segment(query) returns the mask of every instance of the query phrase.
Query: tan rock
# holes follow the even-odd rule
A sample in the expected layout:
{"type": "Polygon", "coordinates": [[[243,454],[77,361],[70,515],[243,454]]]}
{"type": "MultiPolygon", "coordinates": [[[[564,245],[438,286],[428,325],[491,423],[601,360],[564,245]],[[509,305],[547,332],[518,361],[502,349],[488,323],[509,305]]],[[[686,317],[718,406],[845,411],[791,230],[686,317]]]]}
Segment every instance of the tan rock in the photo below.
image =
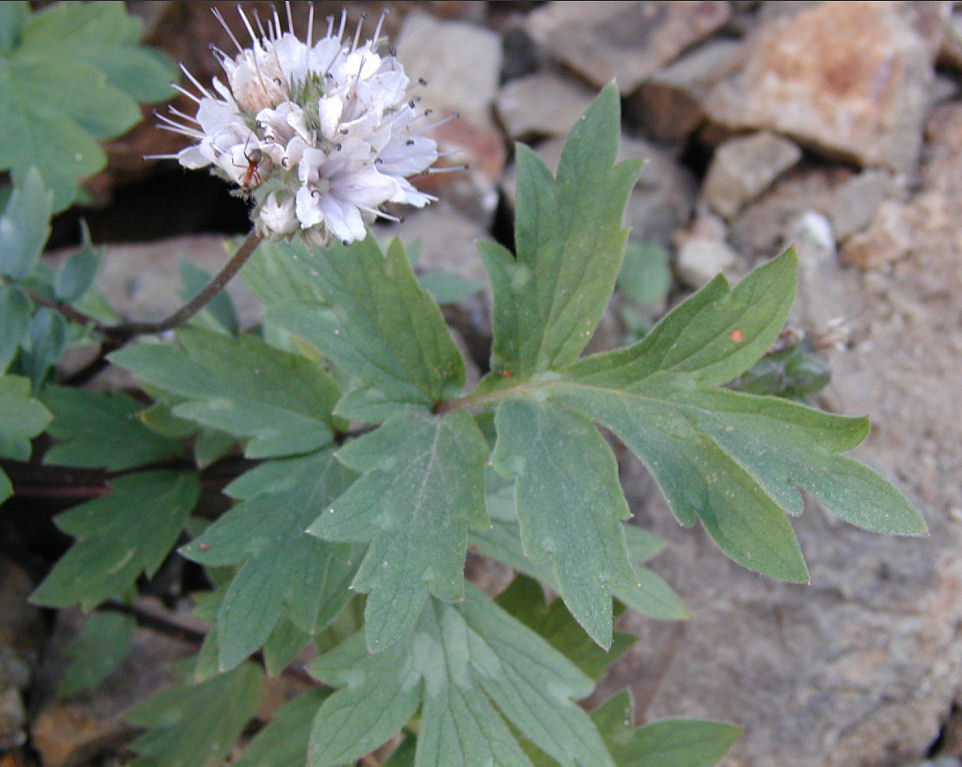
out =
{"type": "Polygon", "coordinates": [[[826,2],[765,24],[751,42],[752,49],[742,72],[718,84],[709,95],[705,106],[710,117],[730,128],[766,128],[779,131],[832,156],[845,158],[863,165],[883,165],[900,171],[913,168],[921,146],[921,127],[930,104],[929,90],[934,78],[932,66],[937,46],[929,30],[931,10],[914,4],[855,0],[843,2],[826,2]]]}
{"type": "Polygon", "coordinates": [[[497,98],[497,108],[498,114],[509,136],[515,140],[538,136],[565,137],[579,117],[586,111],[593,99],[593,92],[553,72],[546,71],[510,81],[503,87],[497,98]]]}
{"type": "Polygon", "coordinates": [[[904,204],[886,199],[880,204],[875,218],[866,229],[849,237],[842,249],[840,255],[843,262],[864,269],[881,269],[902,258],[910,252],[913,242],[913,232],[907,216],[907,210],[904,204]]]}
{"type": "Polygon", "coordinates": [[[715,211],[729,219],[739,212],[745,204],[763,192],[780,175],[799,160],[802,154],[798,146],[789,140],[766,131],[731,139],[718,147],[710,164],[702,191],[703,197],[715,211]]]}
{"type": "Polygon", "coordinates": [[[626,104],[626,111],[631,122],[641,127],[654,139],[669,142],[683,142],[705,119],[703,101],[714,85],[732,72],[740,62],[741,43],[727,39],[711,39],[693,51],[684,55],[659,71],[646,80],[626,104]]]}
{"type": "Polygon", "coordinates": [[[566,64],[598,87],[615,78],[622,94],[631,93],[646,79],[688,47],[706,37],[726,22],[730,15],[729,3],[712,0],[659,2],[649,0],[640,2],[552,2],[532,12],[527,19],[527,29],[533,38],[546,48],[556,59],[566,64]]]}

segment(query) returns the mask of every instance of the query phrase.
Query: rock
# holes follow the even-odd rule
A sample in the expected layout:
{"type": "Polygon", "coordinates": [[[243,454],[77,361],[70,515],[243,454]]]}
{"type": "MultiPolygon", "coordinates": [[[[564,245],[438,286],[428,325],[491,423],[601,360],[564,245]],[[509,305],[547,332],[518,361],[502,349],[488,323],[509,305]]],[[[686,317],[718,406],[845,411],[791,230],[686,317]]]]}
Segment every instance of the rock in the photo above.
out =
{"type": "Polygon", "coordinates": [[[32,743],[41,756],[44,767],[74,767],[107,750],[118,747],[134,734],[135,729],[123,720],[123,712],[175,680],[167,666],[197,651],[197,647],[145,629],[136,628],[131,649],[119,667],[93,691],[62,699],[53,696],[64,666],[61,650],[79,630],[84,618],[80,610],[63,610],[58,613],[58,623],[51,645],[51,652],[40,671],[42,678],[40,686],[42,700],[31,728],[32,743]]]}
{"type": "Polygon", "coordinates": [[[526,140],[536,136],[565,137],[579,117],[586,111],[593,99],[593,92],[555,73],[546,71],[510,81],[502,89],[497,98],[497,108],[498,114],[509,136],[516,140],[526,140]]]}
{"type": "Polygon", "coordinates": [[[879,205],[877,214],[868,228],[849,237],[845,243],[840,255],[844,263],[855,265],[862,269],[882,269],[908,254],[913,245],[913,235],[912,228],[907,218],[907,210],[904,204],[886,199],[879,205]]]}
{"type": "Polygon", "coordinates": [[[706,177],[702,191],[703,197],[712,208],[727,219],[731,219],[748,202],[759,195],[782,173],[797,162],[802,154],[797,145],[785,138],[764,131],[747,136],[731,139],[716,149],[706,177]]]}
{"type": "Polygon", "coordinates": [[[645,80],[691,45],[705,38],[724,24],[730,16],[729,4],[718,0],[700,0],[696,2],[660,2],[649,0],[640,2],[552,2],[532,12],[527,19],[527,31],[556,58],[599,87],[615,78],[622,94],[630,94],[645,80]]]}
{"type": "Polygon", "coordinates": [[[953,10],[946,20],[942,42],[938,55],[939,63],[958,69],[962,69],[962,11],[953,10]]]}
{"type": "MultiPolygon", "coordinates": [[[[669,546],[651,565],[684,596],[695,617],[685,624],[660,624],[630,615],[622,624],[642,636],[607,682],[611,690],[630,683],[643,719],[680,715],[738,722],[745,732],[724,761],[725,767],[892,767],[925,759],[962,687],[962,648],[957,637],[962,614],[962,423],[950,415],[958,409],[957,381],[962,380],[962,343],[958,331],[958,297],[962,292],[962,232],[962,151],[952,151],[950,139],[931,145],[932,157],[922,169],[922,188],[905,203],[914,238],[911,255],[892,264],[888,272],[864,272],[824,259],[819,282],[839,292],[814,312],[846,316],[853,325],[853,346],[831,356],[833,378],[824,400],[834,412],[870,415],[874,428],[857,455],[891,479],[918,504],[931,533],[920,539],[893,538],[860,531],[825,514],[812,503],[794,523],[810,566],[813,586],[796,586],[760,578],[728,562],[702,532],[678,529],[652,480],[633,460],[622,463],[622,476],[639,523],[668,539],[669,546]]],[[[805,172],[792,179],[797,198],[828,196],[839,181],[829,174],[805,172]]],[[[939,756],[958,758],[960,739],[946,740],[955,750],[939,756]]],[[[811,296],[800,290],[798,301],[809,302],[811,296]]]]}
{"type": "Polygon", "coordinates": [[[711,39],[692,52],[688,53],[652,75],[626,102],[626,113],[630,122],[644,130],[654,139],[667,142],[682,142],[699,127],[705,117],[703,100],[714,85],[733,71],[740,62],[741,43],[728,39],[711,39]]]}
{"type": "Polygon", "coordinates": [[[434,134],[442,150],[451,154],[449,165],[468,165],[465,171],[427,176],[416,182],[419,188],[430,193],[443,194],[447,201],[487,226],[493,217],[497,202],[496,184],[501,175],[506,157],[501,135],[491,116],[491,109],[497,94],[502,55],[500,36],[490,30],[460,21],[444,21],[420,12],[412,12],[406,16],[398,37],[398,56],[412,80],[423,78],[426,84],[412,90],[422,107],[432,109],[439,121],[456,112],[458,117],[437,128],[434,134]]]}
{"type": "Polygon", "coordinates": [[[728,271],[738,264],[738,254],[729,247],[724,241],[697,237],[692,237],[685,240],[677,253],[675,265],[679,280],[688,287],[697,289],[703,286],[720,273],[728,271]]]}
{"type": "Polygon", "coordinates": [[[27,602],[34,585],[25,571],[8,559],[0,557],[0,752],[11,750],[23,745],[28,738],[25,730],[26,716],[22,694],[28,688],[41,647],[41,642],[46,633],[43,628],[40,610],[27,602]]]}
{"type": "MultiPolygon", "coordinates": [[[[676,162],[671,153],[642,140],[622,137],[617,158],[642,157],[645,163],[638,181],[628,200],[624,224],[632,229],[632,238],[641,242],[653,242],[669,246],[677,229],[687,224],[694,206],[695,180],[689,171],[676,162]]],[[[563,144],[563,140],[548,140],[538,145],[535,151],[554,173],[559,163],[563,144]]],[[[516,189],[515,169],[513,165],[504,176],[503,185],[507,202],[514,208],[516,189]]]]}
{"type": "Polygon", "coordinates": [[[851,178],[837,187],[827,212],[831,220],[838,241],[843,241],[851,235],[865,228],[874,218],[882,201],[887,198],[896,198],[901,195],[901,190],[891,174],[883,169],[869,169],[851,178]]]}
{"type": "Polygon", "coordinates": [[[732,129],[775,129],[830,156],[839,157],[867,166],[882,165],[897,170],[912,170],[921,148],[921,128],[930,104],[929,89],[935,79],[932,66],[937,46],[928,27],[932,13],[941,13],[941,4],[922,5],[855,0],[848,2],[825,2],[764,25],[753,38],[747,63],[740,73],[717,84],[704,104],[710,118],[732,129]]]}

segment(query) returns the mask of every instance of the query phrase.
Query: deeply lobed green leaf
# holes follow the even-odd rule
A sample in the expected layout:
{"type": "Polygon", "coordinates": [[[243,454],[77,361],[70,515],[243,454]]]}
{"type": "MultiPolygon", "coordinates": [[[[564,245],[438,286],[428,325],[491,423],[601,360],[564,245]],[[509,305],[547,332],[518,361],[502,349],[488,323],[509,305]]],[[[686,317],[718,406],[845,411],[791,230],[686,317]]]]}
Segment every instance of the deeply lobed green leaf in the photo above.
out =
{"type": "Polygon", "coordinates": [[[395,414],[375,431],[351,442],[338,452],[339,461],[364,474],[341,496],[332,502],[309,527],[307,532],[330,541],[371,542],[351,586],[368,595],[365,612],[368,647],[380,651],[410,630],[420,613],[429,592],[445,600],[457,600],[463,596],[463,568],[469,527],[485,527],[483,466],[488,454],[486,442],[471,417],[462,411],[438,417],[412,412],[395,414]]]}
{"type": "MultiPolygon", "coordinates": [[[[306,340],[327,357],[357,377],[364,386],[376,391],[380,402],[429,407],[445,398],[458,396],[465,381],[464,362],[447,329],[437,304],[420,286],[400,243],[395,240],[384,254],[370,235],[363,241],[302,250],[296,262],[303,278],[324,300],[305,299],[276,303],[267,308],[267,320],[306,340]]],[[[338,415],[366,420],[384,420],[379,414],[372,415],[367,408],[348,408],[342,400],[337,409],[338,415]]]]}
{"type": "Polygon", "coordinates": [[[515,229],[516,258],[503,248],[492,243],[479,244],[494,291],[494,339],[490,366],[496,375],[509,374],[521,378],[573,362],[587,344],[610,297],[620,268],[628,232],[620,227],[626,201],[640,170],[640,160],[629,160],[615,164],[619,134],[619,102],[617,88],[610,83],[576,124],[564,148],[556,180],[538,156],[521,144],[516,149],[518,184],[515,229]]]}
{"type": "Polygon", "coordinates": [[[421,704],[415,763],[421,767],[467,767],[484,763],[497,767],[531,767],[501,715],[566,767],[614,767],[588,715],[573,702],[589,693],[594,684],[552,647],[473,588],[467,588],[465,602],[453,605],[431,599],[419,618],[415,632],[373,656],[368,654],[360,633],[313,663],[310,670],[319,679],[340,689],[324,702],[317,714],[312,731],[308,762],[311,767],[331,767],[351,762],[394,735],[421,704]]]}
{"type": "MultiPolygon", "coordinates": [[[[346,561],[351,551],[305,534],[305,527],[351,484],[354,474],[334,460],[331,447],[312,455],[267,462],[246,473],[228,487],[226,492],[243,499],[180,551],[186,558],[210,566],[241,565],[224,593],[217,614],[218,669],[231,669],[266,643],[285,618],[302,633],[297,649],[303,645],[303,637],[323,628],[350,597],[347,587],[353,568],[346,561]]],[[[283,654],[277,643],[285,640],[276,636],[274,648],[283,654]]],[[[297,635],[288,638],[291,643],[298,641],[297,635]]]]}
{"type": "Polygon", "coordinates": [[[77,539],[31,596],[31,602],[51,607],[65,607],[77,604],[88,610],[129,588],[141,573],[153,574],[173,547],[199,495],[199,484],[196,474],[167,471],[155,471],[126,475],[116,479],[109,494],[70,509],[56,518],[57,526],[77,539]]]}
{"type": "Polygon", "coordinates": [[[193,327],[182,327],[177,334],[178,345],[144,344],[125,348],[111,355],[111,361],[130,369],[145,383],[159,387],[187,399],[173,408],[174,414],[246,439],[245,454],[251,458],[291,455],[311,451],[330,443],[333,437],[331,411],[339,392],[332,379],[319,366],[300,356],[281,351],[250,335],[231,337],[193,327]]]}
{"type": "Polygon", "coordinates": [[[0,456],[21,461],[29,460],[31,452],[31,439],[41,432],[50,422],[52,415],[40,402],[32,398],[30,382],[21,376],[3,375],[0,378],[0,456]]]}

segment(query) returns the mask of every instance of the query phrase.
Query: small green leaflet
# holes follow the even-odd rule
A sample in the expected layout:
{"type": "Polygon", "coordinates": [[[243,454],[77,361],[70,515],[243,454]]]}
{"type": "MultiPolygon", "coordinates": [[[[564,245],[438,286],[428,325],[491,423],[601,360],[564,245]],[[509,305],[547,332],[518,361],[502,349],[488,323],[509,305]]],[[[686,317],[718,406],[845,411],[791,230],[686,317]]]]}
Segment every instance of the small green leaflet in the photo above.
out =
{"type": "MultiPolygon", "coordinates": [[[[630,694],[623,690],[593,712],[590,717],[596,725],[617,767],[712,767],[720,761],[739,737],[740,729],[729,724],[694,720],[668,720],[651,723],[639,728],[633,728],[633,708],[630,694]]],[[[525,743],[535,767],[557,767],[557,762],[541,753],[537,753],[525,743]]]]}
{"type": "Polygon", "coordinates": [[[561,595],[573,615],[595,641],[607,648],[612,637],[612,588],[632,589],[638,583],[628,556],[621,520],[630,516],[618,478],[616,461],[608,445],[589,420],[560,404],[523,399],[505,401],[496,412],[497,441],[491,464],[504,476],[517,477],[516,501],[524,554],[535,563],[550,562],[561,595]]]}
{"type": "Polygon", "coordinates": [[[607,85],[572,130],[564,148],[556,179],[533,151],[522,145],[517,146],[518,187],[515,229],[517,259],[499,245],[483,241],[480,246],[494,291],[494,340],[491,363],[494,380],[505,371],[522,380],[535,372],[556,368],[574,361],[588,342],[611,295],[620,268],[628,231],[620,228],[626,202],[640,170],[641,160],[629,160],[615,164],[619,134],[619,97],[615,84],[607,85]]]}
{"type": "Polygon", "coordinates": [[[431,599],[419,619],[414,633],[371,656],[360,633],[311,664],[311,672],[325,683],[341,688],[323,703],[314,722],[308,755],[309,767],[331,767],[352,762],[396,734],[421,704],[415,763],[418,767],[473,767],[484,763],[493,767],[532,767],[502,717],[565,767],[615,767],[587,714],[574,701],[591,693],[594,684],[562,655],[472,587],[467,588],[465,602],[454,605],[431,599]]]}
{"type": "MultiPolygon", "coordinates": [[[[499,606],[536,633],[562,654],[593,680],[598,681],[606,670],[620,658],[637,639],[634,635],[623,632],[614,632],[611,648],[607,651],[602,649],[587,636],[558,598],[546,605],[544,590],[537,580],[519,574],[507,589],[498,596],[496,601],[499,606]]],[[[615,612],[615,619],[625,609],[619,605],[615,612]]]]}
{"type": "Polygon", "coordinates": [[[32,273],[50,233],[50,220],[53,202],[53,192],[45,186],[43,177],[34,166],[26,172],[22,183],[15,188],[0,220],[0,272],[15,281],[25,281],[32,273]]]}
{"type": "Polygon", "coordinates": [[[232,767],[305,767],[311,723],[319,707],[330,692],[326,690],[311,690],[287,702],[277,713],[269,725],[257,733],[239,759],[232,762],[232,767]]]}
{"type": "Polygon", "coordinates": [[[63,607],[79,604],[86,611],[127,589],[142,572],[150,576],[155,572],[174,545],[198,497],[200,484],[195,474],[164,471],[125,475],[116,479],[109,494],[71,509],[55,518],[59,528],[78,539],[30,597],[33,603],[51,607],[63,607]]]}
{"type": "Polygon", "coordinates": [[[29,326],[32,312],[32,304],[23,290],[15,285],[0,284],[0,325],[3,329],[0,339],[0,375],[6,372],[26,334],[29,326]]]}
{"type": "Polygon", "coordinates": [[[178,346],[148,343],[125,348],[111,355],[111,361],[130,369],[145,383],[185,397],[187,401],[173,407],[173,414],[248,439],[244,454],[250,458],[291,455],[311,451],[330,443],[333,436],[330,413],[339,391],[331,378],[317,365],[302,357],[281,351],[250,335],[231,337],[193,327],[183,327],[177,332],[178,346]]]}
{"type": "Polygon", "coordinates": [[[108,676],[122,661],[130,648],[136,624],[134,617],[115,612],[101,612],[90,615],[81,632],[68,646],[64,654],[71,659],[58,687],[58,695],[64,697],[95,687],[108,676]]]}
{"type": "Polygon", "coordinates": [[[592,713],[591,717],[600,731],[617,767],[712,767],[722,759],[740,735],[740,728],[728,724],[694,720],[668,720],[651,723],[636,729],[632,727],[633,716],[631,699],[628,691],[622,691],[592,713]]]}
{"type": "Polygon", "coordinates": [[[207,566],[242,564],[227,588],[217,613],[219,670],[231,669],[266,643],[284,615],[302,632],[310,634],[324,627],[351,596],[346,586],[353,569],[344,561],[351,552],[304,533],[307,525],[350,485],[354,475],[335,460],[331,447],[307,456],[268,462],[246,473],[226,489],[231,496],[243,499],[204,531],[201,536],[179,550],[182,555],[207,566]]]}
{"type": "Polygon", "coordinates": [[[262,673],[253,663],[247,663],[196,685],[188,680],[179,682],[131,710],[124,717],[135,726],[150,728],[148,732],[136,740],[130,747],[140,756],[131,763],[131,767],[217,767],[228,753],[255,712],[260,695],[262,673]]]}
{"type": "Polygon", "coordinates": [[[0,457],[21,461],[29,460],[31,453],[31,439],[43,431],[52,418],[51,414],[39,401],[31,398],[31,385],[29,380],[20,376],[4,375],[0,377],[0,457]]]}
{"type": "Polygon", "coordinates": [[[177,440],[167,438],[148,429],[138,417],[144,405],[123,392],[102,393],[70,387],[46,386],[40,394],[40,399],[54,415],[54,420],[47,431],[60,442],[48,450],[44,457],[44,463],[52,465],[99,468],[115,471],[131,468],[179,456],[183,451],[181,443],[177,440]]]}
{"type": "Polygon", "coordinates": [[[349,443],[339,451],[338,458],[349,467],[364,473],[351,488],[319,515],[307,532],[330,541],[371,542],[351,587],[369,594],[365,610],[367,642],[371,650],[381,650],[409,631],[420,614],[428,592],[448,601],[460,599],[463,593],[463,568],[469,527],[480,528],[488,525],[484,505],[484,466],[488,453],[486,442],[471,417],[464,411],[437,417],[412,412],[395,414],[376,430],[349,443]]]}
{"type": "Polygon", "coordinates": [[[54,193],[54,210],[62,210],[74,200],[78,191],[77,180],[101,170],[107,159],[97,142],[120,135],[142,119],[137,103],[162,101],[172,95],[168,84],[178,76],[172,64],[160,54],[138,46],[142,30],[140,21],[127,13],[122,4],[103,2],[98,3],[57,3],[27,17],[21,12],[0,19],[10,25],[0,31],[0,38],[5,42],[0,61],[0,168],[9,168],[16,184],[22,183],[32,165],[37,167],[54,193]]]}
{"type": "MultiPolygon", "coordinates": [[[[305,249],[296,262],[304,277],[326,300],[297,300],[269,305],[266,319],[312,344],[332,361],[350,371],[389,402],[429,408],[443,398],[458,396],[465,382],[465,369],[461,355],[451,338],[437,305],[418,283],[405,251],[396,239],[384,254],[370,235],[365,240],[348,245],[334,244],[324,248],[305,249]]],[[[343,401],[335,412],[345,417],[367,419],[367,411],[346,412],[343,401]]]]}
{"type": "Polygon", "coordinates": [[[81,220],[81,249],[68,258],[54,277],[52,286],[55,297],[61,301],[71,303],[77,301],[83,297],[92,286],[101,262],[101,254],[95,249],[91,240],[89,230],[85,222],[81,220]]]}

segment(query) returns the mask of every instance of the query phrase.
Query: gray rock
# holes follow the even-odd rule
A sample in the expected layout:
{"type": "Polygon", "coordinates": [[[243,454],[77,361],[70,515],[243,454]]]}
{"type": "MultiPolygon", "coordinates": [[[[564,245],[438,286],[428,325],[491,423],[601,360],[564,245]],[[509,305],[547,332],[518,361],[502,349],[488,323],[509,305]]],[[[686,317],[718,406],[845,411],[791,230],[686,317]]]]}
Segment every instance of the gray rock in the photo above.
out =
{"type": "Polygon", "coordinates": [[[564,137],[592,102],[594,93],[570,80],[548,70],[507,82],[497,97],[497,108],[498,114],[509,136],[513,139],[526,139],[537,136],[564,137]]]}
{"type": "Polygon", "coordinates": [[[439,121],[454,113],[459,116],[435,129],[434,135],[443,151],[449,154],[448,165],[468,165],[465,171],[428,176],[418,182],[419,189],[445,197],[448,202],[487,226],[493,217],[497,202],[496,184],[504,168],[505,150],[501,134],[493,120],[491,112],[497,92],[502,56],[500,35],[485,28],[460,21],[445,21],[421,12],[412,12],[406,16],[398,38],[398,55],[412,81],[422,77],[426,83],[411,89],[421,107],[432,109],[439,121]]]}
{"type": "Polygon", "coordinates": [[[702,191],[703,197],[714,210],[729,220],[741,210],[744,205],[769,187],[775,179],[799,160],[802,154],[798,146],[789,140],[766,131],[731,139],[717,148],[709,167],[702,191]]]}
{"type": "Polygon", "coordinates": [[[842,242],[851,235],[865,228],[875,216],[882,201],[887,198],[898,197],[900,190],[893,176],[887,171],[880,169],[869,169],[851,178],[837,188],[828,213],[833,225],[837,240],[842,242]]]}
{"type": "Polygon", "coordinates": [[[666,3],[649,0],[640,2],[551,2],[531,13],[525,23],[529,34],[559,60],[599,87],[615,78],[622,94],[630,94],[645,80],[691,45],[705,38],[725,23],[731,14],[728,3],[711,0],[666,3]]]}
{"type": "Polygon", "coordinates": [[[34,585],[25,571],[5,558],[0,558],[0,752],[17,748],[26,742],[27,736],[25,729],[26,715],[23,699],[23,692],[28,689],[45,633],[42,622],[40,610],[26,601],[34,585]]]}
{"type": "Polygon", "coordinates": [[[739,263],[738,254],[722,240],[693,237],[689,237],[680,247],[676,256],[675,267],[678,278],[685,285],[693,289],[699,289],[720,273],[728,272],[739,263]]]}
{"type": "Polygon", "coordinates": [[[710,39],[703,44],[655,73],[626,101],[626,113],[630,122],[638,126],[654,139],[669,142],[682,142],[705,120],[703,101],[714,85],[734,70],[740,62],[741,43],[728,39],[710,39]]]}
{"type": "Polygon", "coordinates": [[[931,103],[929,89],[934,79],[933,65],[937,44],[929,30],[931,15],[941,13],[940,5],[856,2],[822,3],[764,25],[752,39],[747,63],[738,75],[720,82],[708,96],[705,107],[711,118],[730,128],[765,128],[784,133],[831,156],[841,157],[866,166],[882,165],[897,170],[911,170],[916,163],[921,145],[921,127],[931,103]]]}
{"type": "Polygon", "coordinates": [[[879,206],[875,217],[867,228],[850,236],[846,241],[841,252],[843,262],[857,266],[863,269],[882,269],[907,255],[913,247],[914,240],[912,227],[907,215],[907,207],[902,203],[886,199],[879,206]]]}

